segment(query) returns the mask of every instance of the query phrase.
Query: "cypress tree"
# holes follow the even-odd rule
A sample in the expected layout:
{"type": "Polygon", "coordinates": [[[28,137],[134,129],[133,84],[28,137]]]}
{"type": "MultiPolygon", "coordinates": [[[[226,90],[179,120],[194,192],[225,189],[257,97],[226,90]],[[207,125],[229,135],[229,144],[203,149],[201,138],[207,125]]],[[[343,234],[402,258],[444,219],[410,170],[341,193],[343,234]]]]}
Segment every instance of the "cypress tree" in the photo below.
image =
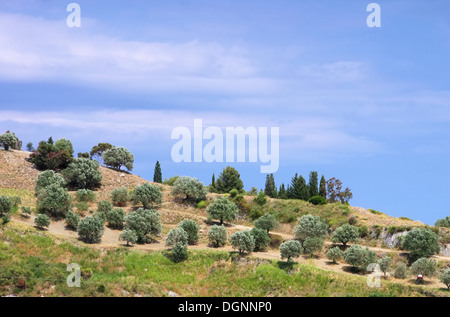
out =
{"type": "Polygon", "coordinates": [[[210,186],[209,189],[210,192],[215,192],[215,174],[213,173],[212,177],[212,181],[210,186]]]}
{"type": "Polygon", "coordinates": [[[281,199],[286,199],[288,198],[287,191],[286,191],[284,183],[280,186],[280,188],[278,194],[278,198],[281,199]]]}
{"type": "Polygon", "coordinates": [[[315,171],[311,171],[309,175],[309,184],[310,198],[319,194],[318,179],[318,173],[315,171]]]}
{"type": "Polygon", "coordinates": [[[320,181],[319,191],[319,195],[325,198],[325,199],[327,198],[326,185],[326,180],[323,174],[320,181]]]}
{"type": "Polygon", "coordinates": [[[153,182],[158,183],[162,183],[162,176],[161,167],[159,161],[157,161],[155,167],[154,171],[154,175],[153,182]]]}
{"type": "Polygon", "coordinates": [[[265,189],[264,191],[266,195],[272,198],[276,198],[277,194],[277,191],[273,174],[268,174],[266,177],[265,189]]]}

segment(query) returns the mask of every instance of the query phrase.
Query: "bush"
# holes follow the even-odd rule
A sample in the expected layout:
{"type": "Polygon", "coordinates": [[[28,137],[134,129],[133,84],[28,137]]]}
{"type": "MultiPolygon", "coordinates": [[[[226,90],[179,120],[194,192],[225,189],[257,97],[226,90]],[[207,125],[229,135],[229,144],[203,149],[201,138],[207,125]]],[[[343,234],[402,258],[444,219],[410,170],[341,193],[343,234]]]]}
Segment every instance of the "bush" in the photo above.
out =
{"type": "Polygon", "coordinates": [[[440,275],[440,281],[444,284],[445,284],[449,291],[450,289],[450,269],[443,269],[440,275]]]}
{"type": "Polygon", "coordinates": [[[234,168],[229,166],[225,168],[224,168],[222,173],[219,176],[215,183],[215,189],[216,189],[218,193],[228,193],[233,189],[241,190],[243,187],[243,183],[241,179],[240,180],[240,176],[239,172],[234,168]]]}
{"type": "Polygon", "coordinates": [[[76,207],[78,211],[83,212],[87,212],[89,209],[89,207],[87,203],[85,202],[81,202],[77,204],[76,203],[76,207]]]}
{"type": "Polygon", "coordinates": [[[125,229],[119,236],[119,241],[126,241],[128,247],[131,242],[131,244],[135,244],[137,242],[138,238],[138,237],[135,231],[129,229],[125,229]]]}
{"type": "Polygon", "coordinates": [[[402,242],[402,249],[410,251],[410,258],[411,262],[419,258],[429,257],[440,252],[439,237],[428,228],[421,229],[417,228],[407,233],[402,242]]]}
{"type": "Polygon", "coordinates": [[[98,212],[102,212],[106,214],[108,212],[113,209],[113,207],[112,203],[108,200],[102,200],[97,203],[97,210],[98,212]]]}
{"type": "Polygon", "coordinates": [[[167,179],[167,177],[163,182],[163,184],[170,186],[173,186],[176,181],[180,176],[174,176],[167,179]]]}
{"type": "Polygon", "coordinates": [[[21,208],[21,212],[23,217],[28,217],[26,218],[30,217],[30,216],[32,213],[32,211],[30,207],[28,207],[22,206],[21,208]]]}
{"type": "Polygon", "coordinates": [[[420,258],[411,265],[411,272],[416,275],[420,275],[418,274],[424,275],[431,276],[435,274],[436,270],[436,261],[430,259],[424,258],[420,258]]]}
{"type": "Polygon", "coordinates": [[[450,216],[448,216],[442,219],[437,220],[435,224],[436,227],[445,227],[450,228],[450,216]]]}
{"type": "Polygon", "coordinates": [[[162,195],[160,187],[158,186],[147,183],[143,183],[135,188],[132,195],[132,199],[135,204],[142,203],[144,208],[151,208],[155,204],[161,204],[162,200],[162,195]]]}
{"type": "Polygon", "coordinates": [[[272,234],[270,234],[270,247],[275,249],[279,249],[280,246],[283,242],[284,241],[282,237],[278,235],[272,234]]]}
{"type": "Polygon", "coordinates": [[[261,206],[265,205],[267,200],[265,193],[261,190],[260,191],[256,197],[254,198],[254,202],[261,206]]]}
{"type": "Polygon", "coordinates": [[[48,216],[44,214],[39,214],[35,219],[34,221],[36,225],[36,227],[40,229],[45,229],[43,228],[49,227],[49,226],[51,222],[48,216]]]}
{"type": "Polygon", "coordinates": [[[121,208],[114,208],[106,213],[106,221],[108,222],[108,226],[112,228],[118,229],[122,229],[125,215],[125,211],[121,208]]]}
{"type": "Polygon", "coordinates": [[[95,243],[100,242],[104,232],[104,225],[98,218],[94,217],[85,217],[79,222],[77,230],[80,238],[81,239],[88,243],[95,243]]]}
{"type": "Polygon", "coordinates": [[[292,262],[292,258],[297,258],[302,254],[303,250],[303,248],[299,241],[293,240],[289,240],[289,241],[282,243],[280,247],[280,251],[281,257],[282,259],[286,258],[288,262],[292,262]]]}
{"type": "Polygon", "coordinates": [[[239,192],[238,190],[234,188],[235,189],[232,189],[229,193],[231,198],[235,198],[239,193],[239,192]]]}
{"type": "Polygon", "coordinates": [[[296,240],[304,241],[308,238],[323,238],[327,235],[328,231],[328,225],[323,222],[320,217],[309,214],[302,217],[298,219],[298,224],[294,228],[294,235],[296,240]]]}
{"type": "Polygon", "coordinates": [[[210,215],[212,219],[220,219],[220,225],[223,225],[224,220],[229,221],[233,221],[236,217],[238,210],[236,204],[230,201],[225,197],[221,197],[216,199],[207,207],[206,212],[210,215]]]}
{"type": "Polygon", "coordinates": [[[368,236],[368,227],[365,225],[363,225],[358,227],[359,235],[360,238],[364,238],[368,236]]]}
{"type": "Polygon", "coordinates": [[[13,205],[10,198],[6,196],[2,195],[1,197],[0,195],[0,216],[2,216],[11,212],[13,207],[13,205]]]}
{"type": "Polygon", "coordinates": [[[76,193],[75,195],[78,202],[94,202],[96,198],[96,196],[94,192],[90,190],[86,189],[79,189],[76,193]]]}
{"type": "Polygon", "coordinates": [[[79,215],[76,213],[72,211],[69,211],[66,215],[65,220],[67,228],[74,230],[77,230],[78,226],[79,223],[81,219],[79,215]]]}
{"type": "Polygon", "coordinates": [[[323,205],[327,204],[327,201],[323,196],[317,195],[310,198],[309,198],[308,202],[312,203],[314,205],[323,205]]]}
{"type": "Polygon", "coordinates": [[[148,235],[159,235],[162,229],[160,219],[160,214],[154,210],[149,210],[140,208],[135,211],[130,212],[124,219],[126,224],[125,229],[133,230],[137,235],[138,239],[137,240],[138,243],[143,243],[151,241],[151,237],[148,237],[148,235]]]}
{"type": "Polygon", "coordinates": [[[357,241],[359,236],[359,232],[358,227],[350,225],[351,224],[344,224],[344,225],[336,229],[333,233],[331,237],[331,241],[335,243],[342,243],[344,247],[345,249],[346,247],[348,242],[355,242],[357,241]]]}
{"type": "Polygon", "coordinates": [[[41,141],[37,149],[30,156],[30,161],[34,164],[37,169],[42,170],[56,170],[65,168],[72,162],[73,158],[73,147],[70,141],[66,139],[58,140],[54,145],[52,138],[47,141],[41,141]]]}
{"type": "Polygon", "coordinates": [[[52,170],[46,170],[48,171],[41,172],[37,177],[35,181],[36,183],[35,190],[37,193],[40,189],[44,189],[50,185],[55,184],[59,185],[60,187],[64,187],[66,184],[66,182],[62,176],[56,173],[52,170]]]}
{"type": "Polygon", "coordinates": [[[307,254],[309,254],[312,258],[315,252],[320,252],[322,249],[324,244],[324,240],[322,238],[314,237],[313,238],[309,237],[303,242],[304,253],[307,254]]]}
{"type": "Polygon", "coordinates": [[[174,246],[181,243],[182,244],[187,245],[188,243],[188,234],[183,229],[178,227],[178,228],[171,229],[169,233],[168,234],[166,241],[166,246],[174,246]]]}
{"type": "Polygon", "coordinates": [[[198,201],[206,199],[207,190],[203,184],[196,178],[184,176],[180,177],[175,181],[171,190],[172,194],[176,197],[183,197],[183,201],[198,201]]]}
{"type": "Polygon", "coordinates": [[[106,213],[100,212],[98,212],[98,211],[94,213],[93,217],[97,219],[104,225],[107,220],[106,213]]]}
{"type": "Polygon", "coordinates": [[[272,230],[278,227],[279,224],[275,217],[271,214],[267,213],[254,222],[255,227],[261,229],[268,231],[266,232],[269,233],[271,229],[272,230]]]}
{"type": "Polygon", "coordinates": [[[183,243],[176,243],[174,247],[173,247],[171,251],[171,255],[172,261],[176,263],[181,262],[187,259],[188,258],[187,245],[183,243]]]}
{"type": "Polygon", "coordinates": [[[270,243],[270,238],[266,230],[255,228],[253,228],[250,232],[254,239],[255,243],[254,251],[261,251],[266,250],[270,243]]]}
{"type": "Polygon", "coordinates": [[[0,136],[0,143],[4,148],[7,151],[11,149],[16,149],[18,146],[18,138],[13,134],[8,132],[1,135],[0,136]]]}
{"type": "Polygon", "coordinates": [[[338,247],[334,247],[332,248],[331,248],[327,251],[326,256],[329,260],[332,260],[334,264],[336,264],[338,260],[342,259],[344,256],[344,252],[338,247]]]}
{"type": "Polygon", "coordinates": [[[66,169],[62,171],[64,177],[70,187],[76,189],[92,189],[100,187],[102,178],[102,176],[99,170],[99,163],[96,161],[83,158],[76,158],[70,163],[66,169]]]}
{"type": "Polygon", "coordinates": [[[205,200],[203,200],[201,201],[196,204],[196,208],[201,209],[202,209],[206,208],[207,204],[205,200]]]}
{"type": "Polygon", "coordinates": [[[253,237],[250,232],[251,231],[240,231],[242,232],[237,232],[233,234],[230,236],[230,240],[231,244],[234,249],[238,249],[239,253],[240,254],[244,254],[242,253],[247,252],[249,253],[253,251],[255,247],[255,241],[253,237]]]}
{"type": "Polygon", "coordinates": [[[212,225],[208,233],[208,238],[210,243],[216,248],[222,245],[225,245],[227,240],[227,231],[225,227],[224,226],[212,225]]]}
{"type": "Polygon", "coordinates": [[[133,154],[124,147],[119,147],[117,148],[112,148],[103,152],[102,157],[105,165],[115,169],[119,171],[123,165],[128,171],[132,171],[133,168],[134,158],[133,154]]]}
{"type": "Polygon", "coordinates": [[[112,201],[115,206],[123,207],[126,206],[129,199],[128,188],[124,187],[120,187],[122,188],[116,188],[112,190],[110,196],[112,201]]]}
{"type": "Polygon", "coordinates": [[[366,247],[365,249],[359,245],[353,245],[344,252],[344,257],[345,261],[353,266],[353,268],[358,268],[364,271],[370,263],[375,263],[376,257],[375,252],[370,250],[366,247]]]}
{"type": "Polygon", "coordinates": [[[182,220],[184,221],[180,222],[179,227],[183,229],[187,234],[188,238],[188,244],[192,245],[197,243],[199,238],[198,233],[200,228],[198,224],[194,221],[192,220],[182,220]]]}
{"type": "Polygon", "coordinates": [[[37,203],[37,208],[40,213],[45,213],[50,216],[58,218],[60,217],[64,217],[71,207],[72,199],[67,190],[63,188],[57,184],[52,184],[43,189],[38,192],[37,203]]]}
{"type": "Polygon", "coordinates": [[[398,262],[396,268],[394,272],[394,277],[400,279],[405,279],[407,276],[407,267],[406,263],[402,262],[398,262]]]}
{"type": "Polygon", "coordinates": [[[378,263],[382,272],[383,272],[385,277],[386,277],[386,273],[389,272],[392,260],[393,259],[387,256],[379,260],[378,259],[378,263]]]}

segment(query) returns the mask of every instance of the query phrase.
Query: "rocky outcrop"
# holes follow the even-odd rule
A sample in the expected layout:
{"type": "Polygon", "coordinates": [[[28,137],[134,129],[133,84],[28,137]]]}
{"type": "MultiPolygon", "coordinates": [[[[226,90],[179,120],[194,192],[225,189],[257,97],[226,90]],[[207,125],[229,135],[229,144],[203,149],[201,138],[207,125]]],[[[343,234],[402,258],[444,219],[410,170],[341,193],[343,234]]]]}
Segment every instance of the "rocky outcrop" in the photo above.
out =
{"type": "Polygon", "coordinates": [[[444,246],[441,246],[441,250],[440,255],[445,256],[450,256],[450,244],[448,244],[444,246]]]}

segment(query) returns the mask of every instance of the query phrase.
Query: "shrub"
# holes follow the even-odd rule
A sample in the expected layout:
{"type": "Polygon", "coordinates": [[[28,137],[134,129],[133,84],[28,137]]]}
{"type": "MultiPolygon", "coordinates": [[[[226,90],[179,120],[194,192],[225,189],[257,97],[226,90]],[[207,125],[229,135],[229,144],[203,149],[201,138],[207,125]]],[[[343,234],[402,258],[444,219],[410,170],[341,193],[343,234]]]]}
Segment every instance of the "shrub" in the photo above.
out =
{"type": "Polygon", "coordinates": [[[195,221],[191,220],[182,220],[184,221],[180,222],[179,227],[181,228],[187,233],[188,237],[188,244],[192,245],[197,243],[199,238],[198,233],[200,228],[198,224],[195,221]]]}
{"type": "Polygon", "coordinates": [[[94,217],[85,217],[79,222],[77,230],[80,238],[81,239],[88,243],[95,243],[100,242],[104,232],[104,225],[98,218],[94,217]]]}
{"type": "Polygon", "coordinates": [[[359,236],[359,232],[358,227],[350,225],[351,224],[344,224],[344,225],[336,229],[333,233],[331,237],[331,241],[335,243],[342,243],[344,247],[345,249],[346,247],[348,242],[355,242],[357,241],[359,236]]]}
{"type": "Polygon", "coordinates": [[[1,217],[2,219],[2,224],[4,225],[10,222],[11,218],[11,213],[7,213],[5,214],[1,217]]]}
{"type": "Polygon", "coordinates": [[[253,251],[255,247],[255,241],[253,237],[250,232],[251,231],[240,231],[242,232],[237,232],[233,234],[230,236],[230,240],[231,244],[234,249],[238,249],[239,253],[240,254],[244,254],[242,253],[247,252],[249,253],[253,251]]]}
{"type": "Polygon", "coordinates": [[[294,228],[294,235],[296,240],[304,241],[308,238],[323,238],[327,235],[328,231],[328,225],[323,222],[320,217],[309,214],[302,217],[298,219],[298,224],[294,228]]]}
{"type": "Polygon", "coordinates": [[[89,209],[89,207],[87,203],[85,202],[81,202],[77,204],[76,203],[76,207],[78,211],[83,212],[87,212],[89,209]]]}
{"type": "Polygon", "coordinates": [[[445,284],[449,291],[450,289],[450,269],[443,269],[440,275],[440,281],[444,284],[445,284]]]}
{"type": "Polygon", "coordinates": [[[272,230],[278,227],[278,222],[275,217],[271,214],[267,213],[261,217],[254,222],[255,227],[261,229],[266,230],[268,234],[269,233],[271,229],[272,230]]]}
{"type": "Polygon", "coordinates": [[[30,217],[30,216],[32,213],[32,211],[30,207],[28,207],[22,206],[21,208],[21,212],[23,217],[28,217],[26,218],[30,217]]]}
{"type": "Polygon", "coordinates": [[[304,253],[309,254],[312,258],[315,252],[320,252],[322,249],[324,244],[324,240],[322,238],[314,237],[308,237],[303,243],[304,253]]]}
{"type": "Polygon", "coordinates": [[[0,144],[3,145],[4,149],[7,151],[11,149],[14,149],[18,147],[18,138],[13,134],[8,132],[1,135],[0,136],[0,144]]]}
{"type": "Polygon", "coordinates": [[[99,170],[99,163],[96,161],[83,158],[76,158],[70,163],[66,169],[62,171],[64,177],[70,187],[76,189],[92,189],[100,187],[102,176],[99,170]]]}
{"type": "Polygon", "coordinates": [[[379,260],[378,259],[378,263],[382,272],[383,272],[385,277],[386,277],[386,273],[389,272],[392,260],[393,259],[387,256],[379,260]]]}
{"type": "Polygon", "coordinates": [[[261,190],[260,191],[256,197],[254,198],[254,202],[261,206],[265,205],[267,200],[265,193],[261,190]]]}
{"type": "Polygon", "coordinates": [[[376,256],[375,252],[370,250],[366,247],[365,249],[359,245],[353,245],[344,252],[344,257],[345,261],[353,266],[353,268],[358,268],[362,270],[366,269],[368,265],[375,262],[376,256]]]}
{"type": "Polygon", "coordinates": [[[228,193],[233,189],[241,190],[243,187],[243,183],[241,179],[240,180],[240,176],[239,172],[234,168],[229,166],[225,168],[224,168],[222,172],[219,176],[215,183],[215,189],[216,189],[218,193],[228,193]]]}
{"type": "Polygon", "coordinates": [[[167,179],[164,180],[163,184],[170,186],[173,186],[176,181],[180,176],[174,176],[172,177],[171,177],[167,179]]]}
{"type": "Polygon", "coordinates": [[[2,195],[1,197],[0,195],[0,216],[2,216],[11,212],[13,207],[13,205],[10,198],[6,196],[2,195]]]}
{"type": "Polygon", "coordinates": [[[104,225],[107,220],[106,213],[100,212],[98,212],[98,211],[94,213],[93,217],[97,219],[104,225]]]}
{"type": "Polygon", "coordinates": [[[131,242],[131,244],[135,244],[137,242],[138,238],[138,237],[135,231],[129,229],[125,229],[119,236],[119,241],[126,241],[128,247],[131,242]]]}
{"type": "Polygon", "coordinates": [[[125,215],[125,211],[121,208],[115,208],[105,213],[107,214],[106,215],[106,221],[108,222],[108,226],[112,228],[118,229],[122,229],[125,215]]]}
{"type": "Polygon", "coordinates": [[[236,197],[239,193],[239,192],[238,190],[234,188],[235,189],[232,189],[229,193],[231,198],[232,198],[236,197]]]}
{"type": "Polygon", "coordinates": [[[81,219],[79,215],[76,213],[72,211],[69,211],[66,215],[65,220],[67,228],[74,230],[77,230],[78,226],[79,223],[81,219]]]}
{"type": "Polygon", "coordinates": [[[78,202],[94,202],[96,198],[96,196],[94,192],[90,190],[86,189],[79,189],[76,193],[75,195],[78,202]]]}
{"type": "Polygon", "coordinates": [[[303,252],[303,248],[299,241],[293,240],[289,240],[289,241],[282,243],[280,247],[280,251],[281,257],[282,259],[286,258],[288,262],[292,262],[292,258],[298,258],[301,254],[303,252]]]}
{"type": "Polygon", "coordinates": [[[314,205],[323,205],[327,204],[327,201],[323,196],[317,195],[310,198],[309,198],[308,202],[312,203],[314,205]]]}
{"type": "Polygon", "coordinates": [[[201,209],[202,209],[206,208],[207,204],[205,200],[201,200],[203,201],[198,202],[196,206],[196,208],[201,209]]]}
{"type": "Polygon", "coordinates": [[[160,187],[158,186],[147,183],[143,183],[135,188],[133,192],[132,197],[133,202],[137,204],[142,202],[144,209],[151,208],[155,204],[161,204],[162,200],[162,195],[160,187]]]}
{"type": "Polygon", "coordinates": [[[410,251],[411,262],[419,258],[429,257],[440,252],[439,237],[428,228],[421,229],[417,228],[407,233],[402,242],[402,249],[410,251]]]}
{"type": "Polygon", "coordinates": [[[121,188],[116,188],[112,190],[110,196],[112,201],[115,206],[123,207],[126,206],[129,199],[128,188],[124,187],[119,187],[121,188]]]}
{"type": "Polygon", "coordinates": [[[358,227],[359,235],[360,238],[364,238],[368,236],[368,227],[365,225],[363,225],[358,227]]]}
{"type": "Polygon", "coordinates": [[[111,210],[113,209],[113,207],[112,203],[108,200],[102,200],[97,203],[97,211],[100,212],[106,213],[111,210]]]}
{"type": "Polygon", "coordinates": [[[171,251],[171,255],[172,261],[176,263],[181,262],[187,259],[188,258],[187,245],[183,243],[176,243],[174,247],[173,247],[171,251]]]}
{"type": "Polygon", "coordinates": [[[230,201],[225,197],[216,198],[207,208],[206,212],[210,215],[212,219],[220,219],[220,225],[223,225],[224,220],[229,221],[233,221],[236,217],[238,210],[236,204],[230,201]]]}
{"type": "Polygon", "coordinates": [[[394,272],[394,277],[400,279],[405,279],[407,276],[407,267],[406,263],[402,262],[398,262],[396,268],[394,272]]]}
{"type": "Polygon", "coordinates": [[[450,228],[450,216],[448,216],[442,219],[437,220],[435,224],[436,227],[445,227],[450,228]]]}
{"type": "Polygon", "coordinates": [[[130,212],[124,219],[126,224],[124,229],[129,229],[135,231],[138,237],[137,242],[142,243],[148,242],[152,239],[147,235],[159,235],[162,229],[160,219],[160,214],[154,210],[149,210],[140,208],[135,211],[130,212]]]}
{"type": "Polygon", "coordinates": [[[280,246],[283,242],[284,241],[282,237],[278,235],[272,234],[270,234],[270,247],[275,249],[279,249],[280,246]]]}
{"type": "Polygon", "coordinates": [[[206,199],[207,190],[203,184],[196,178],[189,177],[185,176],[181,176],[175,181],[171,190],[172,194],[176,197],[183,197],[183,201],[197,201],[206,199]]]}
{"type": "Polygon", "coordinates": [[[37,203],[37,208],[40,213],[45,213],[53,217],[65,217],[65,214],[70,210],[72,201],[71,197],[66,189],[57,184],[52,184],[43,189],[38,192],[37,203]]]}
{"type": "Polygon", "coordinates": [[[119,147],[117,148],[112,148],[103,152],[102,157],[105,165],[113,168],[119,171],[123,165],[128,171],[132,171],[133,168],[134,158],[133,154],[124,147],[119,147]]]}
{"type": "Polygon", "coordinates": [[[332,260],[334,264],[336,264],[338,260],[342,259],[344,256],[344,252],[338,247],[334,247],[332,248],[331,248],[327,251],[326,256],[329,260],[332,260]]]}
{"type": "Polygon", "coordinates": [[[227,231],[225,227],[224,226],[212,225],[208,233],[208,237],[209,241],[213,246],[217,248],[218,247],[225,244],[227,240],[227,231]]]}
{"type": "Polygon", "coordinates": [[[181,243],[182,244],[187,245],[188,243],[188,234],[183,229],[178,227],[178,228],[171,229],[169,233],[168,234],[166,241],[166,246],[174,246],[181,243]]]}
{"type": "Polygon", "coordinates": [[[39,229],[43,229],[49,226],[51,222],[48,216],[44,214],[39,214],[35,219],[34,221],[36,225],[39,229]]]}
{"type": "Polygon", "coordinates": [[[255,243],[254,251],[261,251],[266,250],[270,243],[270,238],[266,230],[255,228],[253,228],[250,232],[254,239],[255,243]]]}
{"type": "Polygon", "coordinates": [[[413,274],[418,275],[420,274],[423,275],[431,276],[435,274],[436,270],[436,261],[435,261],[431,259],[424,258],[420,258],[412,264],[410,269],[413,274]]]}
{"type": "Polygon", "coordinates": [[[62,176],[56,173],[52,170],[46,170],[48,171],[41,172],[37,177],[35,181],[36,183],[35,190],[37,193],[40,189],[44,189],[50,185],[55,184],[59,185],[60,187],[64,187],[66,184],[66,182],[62,176]]]}
{"type": "Polygon", "coordinates": [[[73,147],[70,141],[66,139],[59,140],[54,144],[51,136],[48,141],[41,141],[38,146],[36,150],[30,155],[30,161],[34,164],[37,169],[42,170],[51,170],[64,169],[72,162],[73,158],[73,147]]]}

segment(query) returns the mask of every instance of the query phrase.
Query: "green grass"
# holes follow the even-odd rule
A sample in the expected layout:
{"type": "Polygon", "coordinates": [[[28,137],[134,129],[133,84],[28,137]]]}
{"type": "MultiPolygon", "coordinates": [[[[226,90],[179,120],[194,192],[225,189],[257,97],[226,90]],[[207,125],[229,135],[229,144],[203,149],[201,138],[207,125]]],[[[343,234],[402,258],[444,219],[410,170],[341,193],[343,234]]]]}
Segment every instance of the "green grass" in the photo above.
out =
{"type": "Polygon", "coordinates": [[[0,196],[4,195],[9,197],[13,197],[16,196],[21,198],[21,204],[19,205],[23,206],[34,207],[36,204],[36,199],[34,191],[20,189],[0,188],[0,196]]]}
{"type": "MultiPolygon", "coordinates": [[[[296,264],[289,273],[285,272],[285,262],[259,260],[250,258],[246,261],[235,261],[237,254],[220,251],[189,251],[189,257],[187,261],[175,264],[166,256],[166,252],[143,252],[135,251],[131,248],[118,248],[113,250],[103,251],[61,240],[57,240],[26,226],[12,223],[4,227],[0,236],[0,295],[7,295],[13,293],[19,296],[119,296],[138,294],[144,296],[166,296],[170,290],[181,296],[223,296],[227,297],[242,296],[248,297],[259,296],[424,296],[417,287],[400,284],[382,280],[382,287],[378,289],[368,288],[365,276],[342,274],[326,271],[310,265],[296,264]],[[84,272],[93,272],[92,276],[82,280],[81,288],[69,288],[66,284],[67,275],[66,268],[68,263],[78,263],[84,272]],[[20,288],[21,280],[25,281],[27,288],[20,288]]],[[[436,290],[429,290],[440,296],[447,293],[436,290]]]]}

